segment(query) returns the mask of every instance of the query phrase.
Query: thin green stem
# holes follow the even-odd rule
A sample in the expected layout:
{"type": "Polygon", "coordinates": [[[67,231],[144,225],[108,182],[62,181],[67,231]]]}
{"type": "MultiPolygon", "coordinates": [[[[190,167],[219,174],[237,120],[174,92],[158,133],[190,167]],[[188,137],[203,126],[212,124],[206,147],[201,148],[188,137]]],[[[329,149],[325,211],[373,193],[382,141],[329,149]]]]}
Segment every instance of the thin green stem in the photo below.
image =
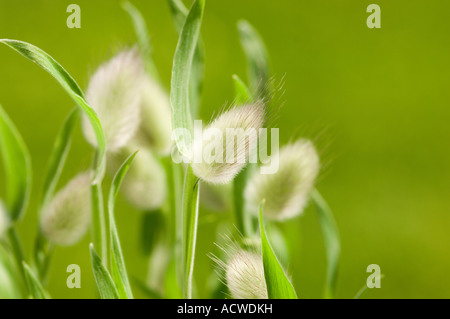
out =
{"type": "Polygon", "coordinates": [[[23,264],[23,262],[25,259],[22,246],[16,229],[14,226],[9,229],[7,234],[9,241],[11,250],[18,270],[20,277],[21,287],[22,293],[29,293],[25,271],[23,264]]]}
{"type": "Polygon", "coordinates": [[[311,196],[316,205],[319,220],[323,235],[327,262],[327,275],[324,296],[325,298],[330,299],[334,298],[336,294],[337,281],[340,253],[340,242],[338,228],[333,215],[327,203],[318,191],[314,189],[311,196]]]}
{"type": "Polygon", "coordinates": [[[183,210],[182,214],[183,218],[183,249],[184,271],[183,298],[192,299],[193,275],[195,256],[198,222],[198,210],[200,186],[197,178],[194,174],[191,167],[189,165],[186,170],[183,193],[183,210]]]}
{"type": "Polygon", "coordinates": [[[99,254],[104,264],[107,265],[107,248],[106,225],[103,198],[101,183],[91,186],[92,215],[92,233],[94,245],[99,251],[99,254]]]}
{"type": "Polygon", "coordinates": [[[48,272],[51,258],[53,253],[54,247],[45,237],[40,229],[39,229],[35,243],[34,259],[38,273],[41,282],[44,287],[48,277],[48,272]]]}

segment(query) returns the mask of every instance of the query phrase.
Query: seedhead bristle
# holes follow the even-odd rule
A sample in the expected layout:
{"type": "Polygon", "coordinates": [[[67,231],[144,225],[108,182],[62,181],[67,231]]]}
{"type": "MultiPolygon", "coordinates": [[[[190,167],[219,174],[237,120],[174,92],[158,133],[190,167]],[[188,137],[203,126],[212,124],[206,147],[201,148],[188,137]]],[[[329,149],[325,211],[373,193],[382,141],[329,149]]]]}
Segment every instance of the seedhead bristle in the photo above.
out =
{"type": "Polygon", "coordinates": [[[259,207],[262,201],[265,200],[263,213],[265,218],[276,220],[282,220],[291,218],[302,213],[306,205],[320,168],[319,158],[316,150],[311,141],[305,139],[301,139],[296,142],[282,147],[278,154],[272,155],[272,160],[279,160],[279,165],[278,170],[272,174],[262,174],[259,170],[255,170],[249,179],[245,188],[246,208],[250,213],[257,215],[259,211],[259,207]]]}
{"type": "Polygon", "coordinates": [[[88,229],[91,218],[91,211],[90,182],[91,178],[90,173],[86,172],[78,175],[69,182],[65,187],[60,190],[43,210],[40,219],[41,229],[48,240],[58,245],[65,246],[74,244],[81,239],[88,229]]]}
{"type": "MultiPolygon", "coordinates": [[[[110,151],[116,151],[125,145],[135,135],[140,123],[140,109],[142,80],[144,76],[144,68],[140,55],[136,49],[130,49],[121,52],[109,61],[101,65],[90,79],[86,94],[86,100],[95,111],[102,125],[105,137],[107,149],[110,151]]],[[[96,147],[97,143],[94,132],[86,116],[83,116],[83,131],[85,136],[89,143],[96,147]]]]}
{"type": "Polygon", "coordinates": [[[260,102],[254,103],[232,108],[218,116],[209,126],[204,129],[201,137],[195,136],[193,149],[194,153],[194,159],[192,165],[193,170],[196,176],[207,182],[214,184],[226,184],[233,180],[236,175],[246,166],[251,155],[257,151],[257,143],[261,128],[263,128],[265,121],[265,108],[264,104],[260,102]],[[196,156],[195,154],[200,154],[201,158],[196,156]]]}

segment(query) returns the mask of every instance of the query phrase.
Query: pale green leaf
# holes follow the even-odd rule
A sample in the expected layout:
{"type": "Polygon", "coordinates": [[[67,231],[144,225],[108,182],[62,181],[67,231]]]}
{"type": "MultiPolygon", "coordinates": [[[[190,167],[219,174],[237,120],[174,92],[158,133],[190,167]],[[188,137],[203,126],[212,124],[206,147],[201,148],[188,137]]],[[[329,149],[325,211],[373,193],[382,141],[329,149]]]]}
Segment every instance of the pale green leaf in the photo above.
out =
{"type": "Polygon", "coordinates": [[[12,258],[9,253],[4,247],[0,245],[0,299],[18,299],[21,297],[17,275],[12,258]]]}
{"type": "Polygon", "coordinates": [[[262,252],[264,271],[269,299],[298,299],[295,291],[283,268],[277,258],[266,236],[263,220],[263,204],[261,204],[259,216],[261,237],[262,252]]]}
{"type": "Polygon", "coordinates": [[[338,228],[332,213],[326,202],[317,190],[313,190],[311,196],[316,206],[319,220],[322,231],[326,253],[327,267],[327,275],[324,296],[326,298],[335,298],[340,253],[340,242],[338,228]]]}
{"type": "Polygon", "coordinates": [[[252,101],[252,95],[248,87],[247,86],[238,75],[234,74],[232,77],[234,85],[235,95],[235,99],[236,103],[241,104],[243,104],[252,101]]]}
{"type": "Polygon", "coordinates": [[[198,42],[205,4],[205,0],[195,0],[190,10],[180,34],[174,57],[171,82],[170,98],[172,109],[173,129],[183,129],[187,130],[186,134],[176,134],[175,138],[178,149],[182,155],[190,157],[191,151],[191,145],[193,133],[193,123],[189,95],[189,83],[191,75],[192,66],[194,55],[198,42]]]}
{"type": "Polygon", "coordinates": [[[143,57],[143,58],[147,72],[155,79],[159,78],[157,70],[152,58],[152,50],[150,38],[145,20],[141,13],[134,5],[127,1],[122,4],[123,9],[127,12],[130,17],[132,21],[135,32],[138,42],[139,49],[143,57]]]}
{"type": "MultiPolygon", "coordinates": [[[[196,118],[198,114],[200,105],[201,96],[203,89],[204,74],[205,54],[204,45],[200,37],[195,50],[192,65],[191,74],[189,86],[190,85],[189,97],[191,113],[194,118],[196,118]]],[[[168,0],[174,22],[175,26],[179,33],[180,33],[182,29],[189,12],[181,0],[168,0]]]]}
{"type": "Polygon", "coordinates": [[[101,257],[105,264],[107,259],[107,247],[106,226],[103,197],[102,185],[100,182],[99,184],[91,185],[91,197],[92,219],[92,236],[95,247],[99,247],[99,253],[101,257]]]}
{"type": "Polygon", "coordinates": [[[45,52],[39,48],[26,42],[15,40],[5,39],[1,39],[0,42],[8,46],[22,55],[35,63],[52,75],[69,95],[85,113],[92,126],[96,136],[98,147],[96,159],[95,172],[93,183],[95,184],[101,181],[103,177],[105,166],[105,153],[106,149],[105,140],[101,124],[95,112],[88,104],[85,99],[83,92],[75,81],[70,75],[58,62],[45,52]]]}
{"type": "Polygon", "coordinates": [[[258,97],[268,97],[270,91],[268,87],[269,83],[270,75],[269,57],[268,52],[262,38],[254,27],[247,21],[243,20],[238,22],[238,28],[241,45],[247,58],[248,70],[248,76],[251,89],[255,91],[258,95],[258,97]]]}
{"type": "Polygon", "coordinates": [[[117,288],[120,298],[125,299],[132,299],[133,297],[126,269],[115,221],[114,212],[114,204],[121,184],[137,152],[135,152],[124,162],[114,177],[109,194],[108,205],[110,228],[111,252],[111,266],[113,278],[117,288]]]}
{"type": "Polygon", "coordinates": [[[0,150],[2,157],[5,170],[7,197],[7,209],[10,216],[11,220],[16,221],[21,217],[25,210],[29,199],[31,184],[31,166],[29,153],[25,144],[14,124],[0,105],[0,150]]]}
{"type": "Polygon", "coordinates": [[[104,299],[119,299],[119,295],[112,279],[108,271],[102,262],[102,261],[95,251],[93,244],[91,242],[90,247],[91,263],[98,290],[101,298],[104,299]]]}
{"type": "Polygon", "coordinates": [[[79,116],[79,108],[74,108],[65,121],[61,129],[56,138],[50,158],[44,183],[40,208],[42,209],[49,201],[52,197],[66,160],[70,148],[73,131],[76,122],[79,116]]]}
{"type": "Polygon", "coordinates": [[[185,174],[183,196],[183,223],[184,227],[183,231],[184,273],[183,297],[188,299],[192,298],[194,264],[197,237],[198,221],[200,187],[198,178],[193,173],[191,166],[187,166],[185,174]]]}
{"type": "Polygon", "coordinates": [[[25,270],[26,278],[28,287],[30,292],[33,299],[48,299],[47,292],[46,294],[45,290],[40,282],[37,278],[37,277],[29,266],[24,262],[23,261],[23,266],[25,270]]]}

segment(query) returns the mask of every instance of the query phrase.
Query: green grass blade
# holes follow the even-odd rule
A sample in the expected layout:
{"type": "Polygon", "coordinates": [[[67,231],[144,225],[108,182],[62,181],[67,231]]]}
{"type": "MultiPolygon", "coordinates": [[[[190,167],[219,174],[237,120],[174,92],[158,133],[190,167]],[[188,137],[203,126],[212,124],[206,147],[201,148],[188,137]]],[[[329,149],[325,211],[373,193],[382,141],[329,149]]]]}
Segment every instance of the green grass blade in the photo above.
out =
{"type": "Polygon", "coordinates": [[[102,262],[102,261],[95,251],[93,244],[90,244],[90,251],[92,267],[97,286],[101,299],[119,299],[119,295],[112,279],[108,271],[102,262]]]}
{"type": "Polygon", "coordinates": [[[105,265],[107,264],[107,247],[106,226],[103,197],[102,184],[91,185],[92,225],[92,236],[95,247],[101,247],[99,252],[105,265]]]}
{"type": "Polygon", "coordinates": [[[235,100],[237,104],[243,104],[252,101],[252,95],[248,87],[238,75],[234,74],[232,77],[234,86],[235,94],[235,100]]]}
{"type": "Polygon", "coordinates": [[[3,43],[38,65],[54,77],[63,88],[75,101],[79,107],[83,110],[90,122],[96,135],[98,146],[98,153],[96,157],[95,173],[93,183],[95,184],[101,181],[103,177],[105,166],[105,152],[106,148],[104,136],[101,124],[95,112],[88,104],[85,99],[82,91],[76,82],[70,75],[58,62],[45,52],[39,48],[28,43],[16,40],[6,39],[1,39],[0,43],[3,43]]]}
{"type": "Polygon", "coordinates": [[[0,105],[0,151],[2,156],[6,180],[7,200],[7,205],[11,220],[16,221],[23,215],[29,198],[31,185],[31,165],[29,153],[25,144],[14,124],[0,105]]]}
{"type": "Polygon", "coordinates": [[[0,273],[2,274],[0,277],[0,299],[17,299],[21,298],[21,293],[18,280],[17,275],[12,258],[9,251],[2,245],[0,245],[0,273]]]}
{"type": "Polygon", "coordinates": [[[264,270],[269,299],[297,299],[296,293],[291,283],[286,275],[271,246],[266,236],[262,214],[263,208],[263,204],[261,204],[259,216],[263,260],[264,270]]]}
{"type": "Polygon", "coordinates": [[[238,28],[241,45],[247,58],[248,70],[248,76],[251,89],[255,91],[259,97],[267,97],[270,95],[270,91],[268,87],[269,83],[270,75],[269,57],[268,52],[262,38],[254,27],[246,20],[242,20],[238,22],[238,28]]]}
{"type": "MultiPolygon", "coordinates": [[[[199,111],[201,96],[203,89],[204,74],[205,56],[204,44],[200,38],[195,49],[192,65],[190,83],[190,107],[192,115],[195,119],[197,116],[199,111]]],[[[189,12],[181,0],[168,0],[174,22],[175,26],[179,33],[180,33],[182,29],[189,12]]]]}
{"type": "MultiPolygon", "coordinates": [[[[233,181],[233,196],[234,210],[236,226],[238,230],[244,237],[248,237],[252,234],[251,225],[251,218],[249,214],[245,214],[244,207],[245,206],[244,191],[248,178],[250,166],[248,164],[236,177],[233,181]]],[[[235,74],[232,77],[234,85],[235,93],[235,103],[241,104],[252,101],[252,97],[250,92],[248,88],[244,82],[240,78],[240,77],[235,74]]]]}
{"type": "Polygon", "coordinates": [[[191,153],[191,141],[193,134],[193,124],[189,96],[189,85],[194,55],[197,46],[204,9],[205,4],[205,0],[195,0],[190,10],[180,34],[174,57],[171,84],[170,98],[172,109],[173,129],[186,129],[191,134],[178,134],[175,138],[177,146],[181,154],[189,157],[191,153]]]}
{"type": "Polygon", "coordinates": [[[194,174],[191,167],[187,166],[183,194],[183,223],[184,227],[183,232],[184,274],[183,297],[188,299],[192,299],[193,277],[194,265],[198,223],[199,201],[200,187],[198,179],[194,174]]]}
{"type": "Polygon", "coordinates": [[[327,276],[324,297],[327,298],[335,298],[340,252],[340,242],[338,228],[332,213],[326,202],[317,190],[313,190],[311,196],[316,206],[319,220],[323,235],[326,253],[327,267],[327,276]]]}
{"type": "Polygon", "coordinates": [[[138,42],[139,49],[143,57],[143,58],[147,72],[155,79],[159,79],[158,71],[153,61],[152,56],[152,48],[150,38],[145,20],[141,13],[134,5],[127,1],[122,4],[122,8],[127,12],[130,17],[132,21],[135,32],[138,42]]]}
{"type": "Polygon", "coordinates": [[[126,269],[121,247],[114,217],[114,204],[121,184],[137,152],[135,152],[124,162],[116,174],[113,180],[109,195],[108,205],[110,228],[111,252],[111,266],[113,278],[117,288],[120,298],[125,299],[132,299],[133,297],[126,269]]]}
{"type": "Polygon", "coordinates": [[[79,116],[79,108],[74,108],[65,121],[57,137],[51,154],[45,179],[43,188],[42,197],[39,205],[41,209],[47,204],[52,197],[66,160],[70,148],[73,131],[77,120],[79,116]]]}
{"type": "Polygon", "coordinates": [[[32,299],[48,299],[47,292],[46,294],[45,290],[40,282],[35,275],[30,267],[24,262],[23,263],[23,267],[24,267],[28,286],[31,294],[32,299]]]}

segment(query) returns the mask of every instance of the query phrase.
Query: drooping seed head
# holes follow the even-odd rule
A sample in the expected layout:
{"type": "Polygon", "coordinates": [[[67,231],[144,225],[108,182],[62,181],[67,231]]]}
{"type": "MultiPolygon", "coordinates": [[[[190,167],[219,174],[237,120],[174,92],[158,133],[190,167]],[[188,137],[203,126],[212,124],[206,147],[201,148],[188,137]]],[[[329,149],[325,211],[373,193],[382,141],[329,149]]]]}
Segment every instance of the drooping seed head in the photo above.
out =
{"type": "Polygon", "coordinates": [[[4,206],[3,205],[3,204],[0,200],[0,239],[4,236],[9,226],[10,220],[9,222],[9,217],[4,206]]]}
{"type": "MultiPolygon", "coordinates": [[[[97,114],[102,125],[108,150],[115,151],[122,147],[133,137],[139,126],[140,120],[141,87],[144,74],[144,69],[142,61],[136,49],[129,49],[120,53],[109,61],[101,65],[90,79],[86,94],[87,101],[97,114]]],[[[83,131],[85,136],[89,143],[96,147],[97,143],[94,132],[86,116],[83,116],[83,131]]]]}
{"type": "MultiPolygon", "coordinates": [[[[161,164],[150,150],[143,148],[138,152],[123,181],[121,188],[121,192],[130,203],[137,208],[143,211],[150,211],[161,207],[167,196],[167,185],[165,171],[161,164]]],[[[131,146],[125,148],[121,153],[111,155],[108,159],[110,163],[110,170],[115,173],[127,156],[133,152],[131,146]]]]}
{"type": "Polygon", "coordinates": [[[227,286],[231,294],[234,299],[267,299],[268,297],[266,284],[264,274],[264,270],[262,256],[255,252],[251,252],[244,250],[240,250],[235,252],[235,253],[228,261],[225,268],[225,277],[227,286]]]}
{"type": "Polygon", "coordinates": [[[171,138],[172,128],[171,108],[168,96],[162,87],[155,81],[149,77],[145,76],[142,83],[141,102],[141,124],[137,133],[136,138],[140,144],[150,148],[163,156],[170,154],[173,143],[171,138]]]}
{"type": "Polygon", "coordinates": [[[86,232],[89,226],[91,218],[90,178],[90,173],[81,173],[71,180],[64,188],[59,191],[44,209],[40,218],[41,229],[46,237],[52,242],[58,245],[64,246],[71,245],[79,241],[86,232]]]}
{"type": "Polygon", "coordinates": [[[265,105],[260,102],[232,108],[219,116],[207,127],[203,130],[202,134],[194,134],[193,152],[194,152],[192,167],[195,174],[205,181],[214,184],[226,184],[233,180],[236,175],[243,169],[248,162],[249,158],[254,155],[257,149],[257,143],[261,129],[264,125],[265,121],[265,105]]]}
{"type": "Polygon", "coordinates": [[[282,220],[287,219],[295,216],[301,214],[308,201],[309,194],[313,187],[320,168],[319,158],[316,149],[310,140],[301,139],[296,142],[285,146],[276,154],[272,158],[279,161],[279,166],[278,171],[273,174],[261,174],[260,170],[255,170],[251,176],[245,188],[246,208],[249,213],[258,214],[261,202],[265,199],[263,214],[267,219],[282,220]]]}

